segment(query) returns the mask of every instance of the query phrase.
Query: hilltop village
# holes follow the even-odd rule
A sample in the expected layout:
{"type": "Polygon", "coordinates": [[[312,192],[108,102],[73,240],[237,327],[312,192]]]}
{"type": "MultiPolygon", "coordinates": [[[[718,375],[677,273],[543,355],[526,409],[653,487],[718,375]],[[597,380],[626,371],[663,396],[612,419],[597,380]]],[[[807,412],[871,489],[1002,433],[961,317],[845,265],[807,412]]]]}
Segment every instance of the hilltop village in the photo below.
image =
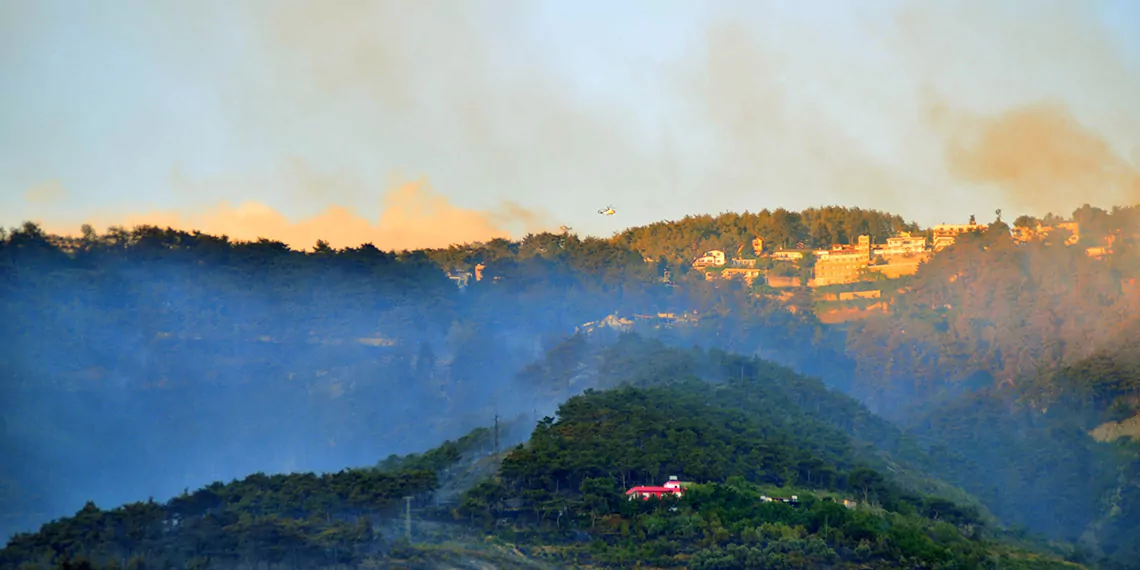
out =
{"type": "MultiPolygon", "coordinates": [[[[732,256],[722,249],[708,250],[689,263],[692,270],[700,272],[706,280],[741,280],[758,295],[771,295],[783,301],[792,313],[800,310],[794,291],[807,289],[814,313],[823,322],[832,324],[862,319],[875,312],[888,312],[890,301],[884,298],[885,283],[915,274],[921,265],[953,245],[960,236],[989,228],[971,216],[966,224],[938,224],[925,231],[900,231],[876,244],[869,235],[857,235],[854,244],[834,244],[827,248],[770,248],[763,236],[756,236],[747,244],[739,244],[732,256]]],[[[1055,218],[1044,222],[1040,220],[1019,221],[1009,230],[1012,238],[1019,246],[1036,241],[1058,241],[1073,247],[1082,241],[1079,222],[1055,218]]],[[[655,315],[633,315],[632,319],[611,315],[597,322],[584,323],[579,329],[591,331],[601,327],[630,330],[637,321],[657,324],[680,325],[697,323],[698,315],[659,314],[655,315]]],[[[1099,260],[1112,252],[1113,236],[1108,235],[1103,244],[1086,247],[1085,254],[1099,260]]],[[[664,270],[661,278],[664,283],[673,285],[670,270],[664,270]]],[[[906,289],[893,285],[889,290],[905,293],[906,289]]],[[[646,263],[655,262],[650,256],[645,256],[646,263]]]]}
{"type": "MultiPolygon", "coordinates": [[[[785,301],[792,299],[793,293],[777,291],[805,287],[810,288],[815,313],[823,323],[836,323],[861,319],[875,312],[888,312],[888,302],[882,299],[884,282],[916,274],[921,265],[954,244],[960,236],[988,228],[987,224],[978,224],[971,215],[967,224],[937,224],[925,232],[898,232],[878,244],[867,235],[859,235],[854,244],[834,244],[828,249],[794,248],[767,249],[763,236],[756,236],[747,247],[741,246],[731,259],[723,250],[707,251],[691,263],[692,268],[702,272],[706,280],[741,279],[751,287],[773,293],[785,301]]],[[[1030,223],[1015,224],[1009,231],[1016,244],[1058,239],[1068,246],[1078,245],[1081,237],[1079,223],[1071,220],[1054,220],[1049,223],[1034,220],[1030,223]]],[[[1110,234],[1103,244],[1085,248],[1086,255],[1099,260],[1111,252],[1113,239],[1110,234]]],[[[798,308],[793,304],[788,307],[794,313],[798,308]]]]}
{"type": "MultiPolygon", "coordinates": [[[[834,244],[827,248],[796,247],[792,248],[771,248],[764,236],[755,236],[749,244],[740,243],[732,256],[723,249],[708,250],[689,262],[691,268],[701,272],[707,280],[728,279],[741,279],[750,286],[765,286],[778,289],[800,287],[816,288],[898,278],[916,273],[920,264],[952,245],[963,234],[984,230],[988,225],[979,224],[972,215],[966,224],[938,224],[923,232],[900,231],[885,239],[885,243],[875,243],[870,235],[859,235],[853,244],[834,244]]],[[[1033,224],[1016,225],[1010,229],[1015,243],[1026,243],[1047,238],[1063,231],[1065,245],[1076,245],[1080,240],[1080,225],[1074,221],[1055,221],[1047,225],[1035,219],[1033,224]]],[[[471,271],[452,270],[446,273],[460,288],[467,286],[471,279],[482,281],[485,265],[478,262],[471,271]]],[[[1111,253],[1112,236],[1103,245],[1086,248],[1086,254],[1097,259],[1111,253]]],[[[661,281],[672,285],[672,272],[667,269],[661,272],[661,281]]],[[[652,256],[645,254],[645,263],[657,263],[652,256]]]]}
{"type": "MultiPolygon", "coordinates": [[[[868,234],[854,235],[850,244],[833,244],[828,248],[810,247],[801,242],[795,247],[773,247],[764,235],[756,235],[747,243],[735,243],[736,250],[710,249],[682,263],[687,273],[698,272],[707,281],[740,280],[757,295],[771,296],[784,302],[788,310],[794,313],[802,309],[805,298],[821,322],[836,323],[861,319],[875,312],[887,312],[890,301],[884,298],[885,283],[916,274],[921,265],[951,246],[964,234],[986,230],[990,225],[980,224],[972,214],[965,224],[938,224],[926,230],[896,231],[879,244],[868,234]]],[[[1081,243],[1080,223],[1051,216],[1044,220],[1022,217],[1010,229],[1011,237],[1018,245],[1041,240],[1051,244],[1055,239],[1069,247],[1081,243]]],[[[698,315],[662,313],[654,315],[610,315],[599,321],[584,323],[578,329],[588,331],[599,328],[632,329],[636,321],[656,325],[692,325],[699,320],[698,315]]],[[[453,268],[447,275],[462,290],[472,281],[499,281],[500,275],[487,275],[485,264],[477,263],[468,271],[453,268]]],[[[1102,243],[1086,244],[1085,254],[1099,260],[1112,252],[1113,236],[1108,235],[1102,243]]],[[[673,263],[672,268],[659,269],[659,278],[666,286],[676,286],[674,272],[679,267],[673,263]]],[[[661,263],[648,250],[640,253],[647,264],[661,263]]],[[[889,289],[901,293],[906,289],[893,285],[889,289]]]]}
{"type": "MultiPolygon", "coordinates": [[[[960,235],[985,229],[987,225],[979,224],[972,215],[968,224],[937,224],[927,232],[931,237],[910,232],[900,232],[886,239],[884,244],[874,244],[869,235],[859,235],[855,244],[834,244],[828,249],[801,248],[766,250],[764,238],[758,235],[750,244],[751,255],[746,254],[748,248],[741,246],[734,257],[729,259],[723,250],[709,250],[692,262],[692,267],[703,272],[706,279],[741,278],[751,285],[759,280],[770,287],[781,288],[805,286],[815,288],[902,277],[916,273],[920,264],[952,245],[960,235]],[[797,273],[804,268],[810,269],[812,276],[805,281],[797,273]]],[[[1079,242],[1079,224],[1071,220],[1045,226],[1039,222],[1033,227],[1015,227],[1010,230],[1016,243],[1025,243],[1046,238],[1059,230],[1066,232],[1065,243],[1070,246],[1079,242]]],[[[1110,252],[1111,239],[1107,246],[1089,247],[1085,252],[1092,257],[1102,257],[1110,252]]]]}

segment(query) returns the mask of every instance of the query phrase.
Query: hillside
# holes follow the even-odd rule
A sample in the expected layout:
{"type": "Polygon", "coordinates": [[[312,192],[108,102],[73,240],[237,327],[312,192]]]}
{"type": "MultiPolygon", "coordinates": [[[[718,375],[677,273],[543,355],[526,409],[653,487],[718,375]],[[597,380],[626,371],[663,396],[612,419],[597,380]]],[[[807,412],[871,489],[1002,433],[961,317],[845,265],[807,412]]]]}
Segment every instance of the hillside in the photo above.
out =
{"type": "MultiPolygon", "coordinates": [[[[479,260],[487,263],[485,278],[460,288],[427,252],[384,252],[370,245],[344,250],[293,251],[274,241],[232,242],[225,237],[144,227],[64,240],[28,224],[0,238],[0,355],[8,365],[0,369],[0,449],[17,460],[0,464],[0,535],[5,537],[80,508],[88,498],[116,505],[142,493],[159,497],[255,471],[334,470],[392,453],[409,453],[490,423],[492,417],[552,408],[559,400],[516,401],[509,384],[516,372],[583,324],[613,314],[740,313],[747,294],[702,283],[682,288],[667,287],[639,255],[603,240],[570,238],[553,250],[561,236],[542,235],[518,243],[490,242],[475,250],[479,260]]],[[[756,299],[746,336],[735,332],[737,321],[708,319],[681,337],[690,343],[716,334],[737,343],[769,346],[765,355],[793,365],[831,362],[841,342],[818,351],[810,340],[819,332],[811,319],[790,315],[776,304],[756,299]]]]}
{"type": "Polygon", "coordinates": [[[1131,228],[1138,227],[1128,209],[1105,217],[1080,235],[1087,243],[1104,243],[1096,232],[1126,236],[1114,239],[1111,253],[1098,260],[1078,246],[1067,245],[1058,239],[1016,244],[1004,223],[992,225],[986,232],[967,235],[926,263],[888,296],[889,313],[874,315],[848,327],[847,352],[857,363],[851,391],[885,413],[898,408],[897,402],[930,401],[976,387],[1013,384],[1044,369],[1070,365],[1124,339],[1140,314],[1140,266],[1131,228]]]}
{"type": "Polygon", "coordinates": [[[523,369],[515,381],[518,389],[535,398],[562,400],[587,389],[607,389],[625,385],[645,387],[696,381],[712,382],[733,390],[733,405],[804,428],[809,425],[842,434],[890,456],[920,463],[925,460],[921,451],[898,427],[871,413],[855,400],[826,386],[822,381],[796,373],[789,368],[759,358],[745,357],[720,350],[681,349],[672,346],[666,341],[645,337],[634,333],[616,336],[612,341],[575,335],[551,349],[543,359],[523,369]]]}
{"type": "Polygon", "coordinates": [[[1113,426],[1126,425],[1136,418],[1140,353],[1135,344],[1136,335],[1127,335],[1126,340],[1071,365],[1047,370],[1012,387],[985,389],[943,405],[913,421],[915,436],[937,448],[958,450],[957,459],[943,462],[937,471],[980,498],[1003,520],[1079,543],[1125,567],[1132,567],[1140,557],[1140,448],[1131,434],[1113,432],[1113,426]],[[982,470],[988,474],[984,479],[975,475],[982,470]]]}
{"type": "Polygon", "coordinates": [[[217,482],[192,492],[184,493],[164,503],[150,501],[104,510],[90,502],[74,516],[47,523],[37,533],[16,535],[0,553],[0,568],[150,568],[155,567],[238,568],[267,563],[273,567],[306,568],[386,567],[401,560],[440,564],[444,567],[478,567],[489,560],[508,568],[541,568],[509,553],[474,545],[465,549],[440,547],[416,551],[399,547],[400,520],[405,495],[414,498],[410,505],[418,511],[447,495],[445,488],[472,473],[479,477],[495,470],[485,464],[494,442],[490,429],[479,429],[456,441],[450,441],[423,454],[388,458],[376,467],[345,469],[332,473],[255,474],[227,483],[217,482]]]}
{"type": "Polygon", "coordinates": [[[551,233],[427,251],[389,252],[370,246],[297,252],[269,240],[241,244],[220,236],[155,228],[115,229],[71,241],[44,234],[32,223],[0,238],[0,335],[7,366],[0,373],[0,452],[18,459],[0,465],[0,534],[26,531],[94,500],[116,505],[141,496],[174,497],[179,491],[256,472],[331,471],[429,447],[490,423],[495,415],[540,417],[583,390],[662,379],[775,378],[774,384],[802,382],[790,370],[820,379],[800,393],[769,392],[763,397],[782,410],[817,410],[813,417],[855,438],[859,459],[895,476],[911,492],[952,494],[1001,522],[1071,542],[1125,564],[1140,536],[1133,519],[1137,478],[1134,449],[1120,434],[1132,433],[1140,405],[1134,378],[1136,317],[1140,303],[1134,208],[1076,210],[1082,233],[1074,245],[1056,237],[1016,244],[1004,223],[961,238],[904,278],[826,288],[748,286],[736,280],[709,280],[689,267],[691,249],[740,247],[755,232],[785,232],[809,245],[914,227],[888,214],[841,208],[692,218],[637,228],[608,240],[551,233]],[[852,305],[841,294],[870,286],[883,296],[861,301],[886,307],[841,324],[825,325],[814,312],[852,305]],[[852,394],[880,416],[826,395],[824,385],[852,394]],[[719,350],[761,357],[787,367],[774,373],[767,364],[721,356],[719,350]],[[662,344],[630,346],[625,329],[662,344]],[[1103,256],[1089,256],[1084,246],[1112,243],[1103,256]]]}
{"type": "MultiPolygon", "coordinates": [[[[87,559],[95,568],[171,564],[195,568],[238,568],[242,563],[265,562],[274,567],[451,567],[483,561],[505,567],[541,567],[543,560],[557,567],[570,562],[625,566],[636,560],[664,566],[707,568],[764,563],[798,568],[828,564],[834,567],[975,567],[1060,568],[1070,566],[1035,546],[1012,544],[976,507],[912,489],[889,455],[850,436],[851,431],[884,441],[906,439],[850,399],[774,364],[718,353],[673,350],[657,342],[626,335],[613,345],[583,347],[602,360],[603,381],[616,387],[572,397],[536,426],[527,443],[506,451],[496,472],[492,432],[484,428],[421,455],[390,457],[371,468],[349,469],[327,474],[253,475],[227,484],[216,483],[163,503],[138,503],[104,512],[90,503],[76,515],[44,526],[38,533],[17,536],[0,555],[0,567],[62,567],[66,558],[74,568],[87,559]],[[697,483],[675,507],[623,500],[626,486],[660,481],[669,474],[697,483]],[[400,542],[402,497],[413,496],[415,545],[400,542]],[[764,503],[761,494],[798,497],[797,505],[764,503]],[[470,488],[455,498],[444,489],[459,484],[470,488]],[[853,511],[833,501],[856,500],[853,511]],[[744,372],[733,380],[728,372],[740,367],[744,372]]],[[[560,378],[533,369],[516,380],[524,384],[558,383],[560,378]]],[[[506,442],[526,420],[521,418],[499,426],[506,442]]]]}
{"type": "Polygon", "coordinates": [[[505,457],[500,480],[471,490],[460,512],[491,527],[494,520],[508,517],[514,528],[498,531],[498,536],[543,545],[552,558],[607,566],[626,566],[638,562],[657,567],[943,567],[1076,567],[1052,557],[1012,547],[979,520],[977,511],[937,497],[906,492],[888,475],[858,462],[848,439],[811,421],[790,424],[768,416],[761,408],[737,407],[741,388],[694,382],[647,388],[626,387],[574,397],[538,426],[530,441],[505,457]],[[660,483],[669,474],[694,483],[680,500],[625,501],[620,492],[629,485],[660,483]],[[795,504],[767,501],[765,496],[797,498],[795,504]]]}
{"type": "MultiPolygon", "coordinates": [[[[1074,542],[1125,567],[1134,567],[1137,558],[1140,470],[1137,453],[1127,438],[1107,438],[1108,433],[1124,434],[1140,409],[1137,373],[1140,290],[1133,285],[1138,275],[1134,243],[1117,237],[1111,254],[1100,260],[1057,240],[1016,245],[1001,226],[982,234],[963,238],[922,267],[891,300],[890,314],[873,316],[848,326],[848,353],[857,364],[850,390],[872,408],[909,427],[940,463],[931,469],[980,498],[1003,522],[1074,542]]],[[[1098,217],[1080,237],[1095,244],[1103,234],[1125,236],[1134,226],[1129,209],[1098,217]]]]}

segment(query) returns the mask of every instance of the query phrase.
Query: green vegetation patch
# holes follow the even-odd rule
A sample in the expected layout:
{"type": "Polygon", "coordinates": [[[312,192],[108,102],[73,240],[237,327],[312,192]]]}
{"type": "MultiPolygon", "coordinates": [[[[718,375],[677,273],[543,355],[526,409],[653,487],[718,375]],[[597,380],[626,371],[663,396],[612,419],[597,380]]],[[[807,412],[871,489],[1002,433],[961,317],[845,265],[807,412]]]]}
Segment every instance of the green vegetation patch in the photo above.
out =
{"type": "MultiPolygon", "coordinates": [[[[510,541],[544,544],[550,557],[611,567],[639,564],[664,567],[723,568],[903,566],[960,568],[993,567],[1002,547],[1030,561],[1029,553],[1003,544],[981,519],[976,509],[941,498],[909,493],[885,475],[860,463],[850,439],[837,429],[795,413],[792,420],[777,407],[768,415],[747,406],[739,385],[681,382],[668,386],[591,391],[565,402],[555,417],[540,421],[530,442],[513,450],[504,460],[499,480],[487,480],[467,493],[456,515],[510,541]],[[682,497],[628,501],[623,491],[635,485],[660,484],[671,474],[693,483],[682,497]],[[795,505],[770,500],[765,497],[798,497],[795,505]],[[856,500],[857,508],[844,507],[843,500],[856,500]]],[[[1041,560],[1053,565],[1058,559],[1045,555],[1041,560]]]]}

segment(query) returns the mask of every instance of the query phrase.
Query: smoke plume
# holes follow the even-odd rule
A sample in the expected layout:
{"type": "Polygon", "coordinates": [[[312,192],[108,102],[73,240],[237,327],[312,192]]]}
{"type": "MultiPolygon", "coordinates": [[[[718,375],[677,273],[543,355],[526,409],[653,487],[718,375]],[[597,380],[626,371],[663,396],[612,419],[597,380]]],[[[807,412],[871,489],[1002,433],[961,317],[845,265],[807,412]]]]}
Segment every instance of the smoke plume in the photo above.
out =
{"type": "Polygon", "coordinates": [[[1140,124],[1134,101],[1140,98],[1140,60],[1135,59],[1136,47],[1115,43],[1109,25],[1135,28],[1140,19],[1135,4],[1054,0],[1035,2],[1031,11],[1018,2],[927,2],[905,5],[896,18],[897,52],[905,63],[904,70],[917,79],[916,113],[921,128],[933,134],[941,154],[939,167],[958,196],[990,194],[990,207],[1006,207],[1012,212],[1040,215],[1049,212],[1065,215],[1085,202],[1102,207],[1140,202],[1137,172],[1140,124]],[[1113,11],[1112,22],[1097,13],[1113,11]]]}
{"type": "MultiPolygon", "coordinates": [[[[0,108],[28,109],[5,119],[0,144],[18,150],[10,163],[0,162],[0,179],[22,190],[51,175],[72,191],[71,212],[125,187],[153,189],[154,208],[126,196],[111,204],[118,219],[132,212],[177,209],[181,224],[195,221],[173,188],[165,197],[151,173],[179,164],[191,175],[247,178],[269,164],[301,160],[317,191],[206,187],[197,193],[226,219],[257,220],[269,229],[318,225],[276,220],[262,209],[380,233],[367,191],[398,170],[425,174],[454,201],[487,211],[508,200],[525,209],[546,208],[583,233],[606,234],[615,229],[700,212],[841,204],[890,210],[925,223],[997,208],[1065,213],[1085,202],[1103,206],[1134,200],[1140,84],[1136,44],[1113,43],[1137,16],[1134,5],[1055,0],[1035,2],[1032,11],[1015,2],[948,1],[853,3],[737,3],[622,8],[566,21],[564,8],[507,0],[486,2],[355,0],[330,3],[290,0],[284,2],[145,4],[129,14],[101,15],[83,32],[132,56],[140,75],[95,83],[105,65],[79,54],[54,68],[33,41],[55,25],[56,16],[36,3],[10,13],[28,30],[8,53],[16,65],[0,108]],[[94,92],[91,105],[113,101],[115,113],[88,112],[55,94],[94,92]],[[612,219],[593,214],[610,203],[620,212],[612,219]],[[175,108],[163,98],[167,88],[179,95],[175,108]],[[81,119],[96,116],[119,117],[114,124],[81,119]],[[932,96],[943,110],[930,113],[932,96]]],[[[502,234],[503,219],[525,220],[506,206],[486,216],[480,239],[502,234]]],[[[298,239],[311,240],[310,230],[291,229],[298,239]]],[[[330,242],[356,234],[344,230],[328,236],[330,242]]]]}
{"type": "Polygon", "coordinates": [[[1043,208],[1063,213],[1082,203],[1134,204],[1140,201],[1140,171],[1114,151],[1103,138],[1082,125],[1061,105],[1041,104],[1019,108],[993,116],[980,116],[936,107],[931,113],[937,123],[948,127],[946,155],[951,174],[971,183],[991,184],[1007,192],[1010,200],[1019,208],[1036,210],[1043,208]]]}
{"type": "Polygon", "coordinates": [[[36,204],[41,204],[57,202],[66,198],[66,192],[59,180],[50,180],[29,188],[24,197],[28,202],[36,204]]]}

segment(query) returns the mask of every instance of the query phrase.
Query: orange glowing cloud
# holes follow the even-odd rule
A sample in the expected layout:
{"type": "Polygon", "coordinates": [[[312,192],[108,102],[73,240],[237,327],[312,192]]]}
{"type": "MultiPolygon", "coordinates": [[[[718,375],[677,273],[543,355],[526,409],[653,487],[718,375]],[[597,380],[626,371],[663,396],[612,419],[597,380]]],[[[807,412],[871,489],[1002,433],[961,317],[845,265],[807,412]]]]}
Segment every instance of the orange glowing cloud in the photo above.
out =
{"type": "MultiPolygon", "coordinates": [[[[424,180],[402,184],[386,194],[380,218],[374,223],[345,207],[331,206],[314,216],[294,222],[268,205],[254,201],[246,201],[233,205],[227,201],[201,212],[190,214],[162,211],[126,215],[89,221],[95,227],[152,225],[189,231],[196,230],[215,235],[226,235],[235,240],[248,241],[264,238],[281,241],[295,249],[310,249],[321,239],[334,248],[353,247],[368,243],[387,250],[445,247],[452,244],[512,237],[506,226],[519,223],[527,231],[539,231],[545,228],[544,217],[512,203],[507,203],[501,212],[488,212],[461,208],[453,204],[445,197],[434,193],[424,180]]],[[[44,230],[62,234],[74,234],[74,228],[53,227],[49,223],[44,230]]]]}

